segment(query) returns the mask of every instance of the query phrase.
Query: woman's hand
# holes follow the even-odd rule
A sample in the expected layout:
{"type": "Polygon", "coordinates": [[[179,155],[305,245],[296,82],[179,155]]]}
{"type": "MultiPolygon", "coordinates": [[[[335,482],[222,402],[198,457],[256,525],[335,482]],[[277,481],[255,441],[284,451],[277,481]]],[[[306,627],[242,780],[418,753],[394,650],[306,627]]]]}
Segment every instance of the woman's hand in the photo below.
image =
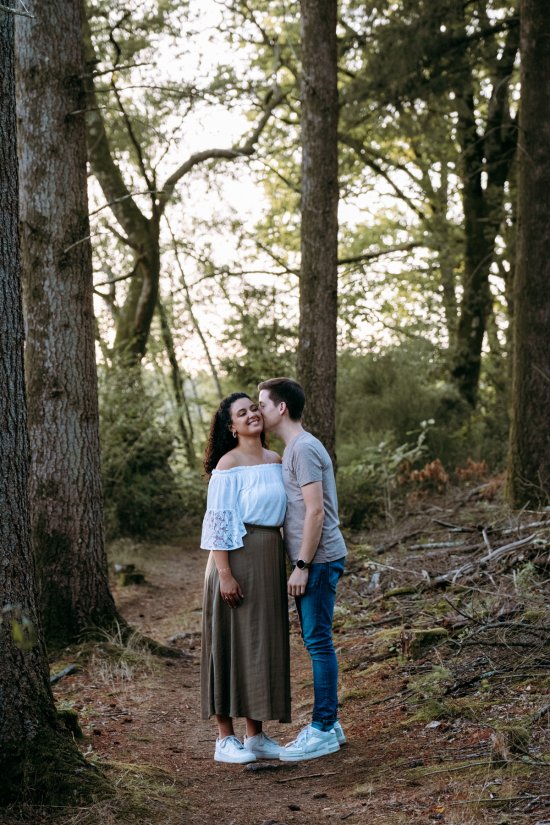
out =
{"type": "Polygon", "coordinates": [[[230,607],[234,608],[238,607],[244,597],[244,595],[238,582],[233,576],[230,570],[219,574],[220,586],[220,594],[222,598],[230,607]]]}

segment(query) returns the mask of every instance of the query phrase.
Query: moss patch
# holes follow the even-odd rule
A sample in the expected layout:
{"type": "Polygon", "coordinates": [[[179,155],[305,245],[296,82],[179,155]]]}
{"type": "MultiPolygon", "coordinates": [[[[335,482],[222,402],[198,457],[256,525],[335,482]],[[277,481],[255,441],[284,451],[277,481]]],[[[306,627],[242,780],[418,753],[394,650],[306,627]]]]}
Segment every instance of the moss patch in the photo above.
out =
{"type": "Polygon", "coordinates": [[[439,627],[416,629],[408,629],[401,627],[379,631],[373,638],[374,652],[378,655],[402,655],[408,658],[418,658],[429,648],[448,638],[448,632],[445,628],[439,627]]]}
{"type": "Polygon", "coordinates": [[[88,804],[111,794],[110,785],[98,768],[86,761],[68,736],[45,725],[35,736],[23,742],[5,744],[0,755],[0,775],[2,779],[0,786],[0,805],[8,805],[16,802],[50,806],[66,806],[88,804]]]}

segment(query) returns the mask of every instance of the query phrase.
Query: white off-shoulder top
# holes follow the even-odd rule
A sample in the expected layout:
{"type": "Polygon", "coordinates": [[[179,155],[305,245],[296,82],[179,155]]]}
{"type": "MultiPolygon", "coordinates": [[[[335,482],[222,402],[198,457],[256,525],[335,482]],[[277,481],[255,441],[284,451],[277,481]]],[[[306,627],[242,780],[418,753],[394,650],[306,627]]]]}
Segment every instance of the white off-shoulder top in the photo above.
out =
{"type": "Polygon", "coordinates": [[[201,548],[207,550],[234,550],[243,546],[243,538],[246,533],[245,523],[266,526],[281,526],[284,522],[287,500],[282,478],[282,465],[274,463],[249,466],[240,466],[225,470],[213,470],[208,488],[207,507],[202,526],[201,548]]]}

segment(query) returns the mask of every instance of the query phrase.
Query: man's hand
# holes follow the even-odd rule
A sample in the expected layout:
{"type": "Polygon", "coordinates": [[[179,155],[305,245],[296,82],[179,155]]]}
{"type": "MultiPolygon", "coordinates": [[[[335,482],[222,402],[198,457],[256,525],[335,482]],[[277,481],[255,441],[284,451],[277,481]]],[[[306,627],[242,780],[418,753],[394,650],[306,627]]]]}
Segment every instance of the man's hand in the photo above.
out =
{"type": "Polygon", "coordinates": [[[307,586],[309,575],[309,569],[300,569],[296,566],[290,576],[288,582],[288,594],[292,596],[303,596],[307,586]]]}

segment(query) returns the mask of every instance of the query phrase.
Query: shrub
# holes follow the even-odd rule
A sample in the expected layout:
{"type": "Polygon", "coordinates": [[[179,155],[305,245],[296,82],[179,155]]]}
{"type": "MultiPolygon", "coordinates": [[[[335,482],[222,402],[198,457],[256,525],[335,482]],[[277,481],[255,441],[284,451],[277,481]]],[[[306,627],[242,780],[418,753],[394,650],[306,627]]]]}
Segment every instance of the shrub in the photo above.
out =
{"type": "Polygon", "coordinates": [[[128,375],[113,370],[103,375],[100,384],[100,422],[102,453],[102,474],[105,509],[106,530],[109,538],[120,536],[154,536],[183,515],[183,499],[170,463],[174,450],[174,435],[159,419],[156,401],[139,380],[130,381],[128,375]]]}
{"type": "Polygon", "coordinates": [[[411,467],[426,451],[425,444],[428,422],[423,422],[416,443],[405,443],[394,447],[391,436],[386,440],[364,449],[362,460],[354,462],[339,470],[338,477],[339,504],[343,524],[353,529],[367,525],[382,514],[388,519],[393,516],[394,492],[400,481],[404,467],[411,467]]]}

